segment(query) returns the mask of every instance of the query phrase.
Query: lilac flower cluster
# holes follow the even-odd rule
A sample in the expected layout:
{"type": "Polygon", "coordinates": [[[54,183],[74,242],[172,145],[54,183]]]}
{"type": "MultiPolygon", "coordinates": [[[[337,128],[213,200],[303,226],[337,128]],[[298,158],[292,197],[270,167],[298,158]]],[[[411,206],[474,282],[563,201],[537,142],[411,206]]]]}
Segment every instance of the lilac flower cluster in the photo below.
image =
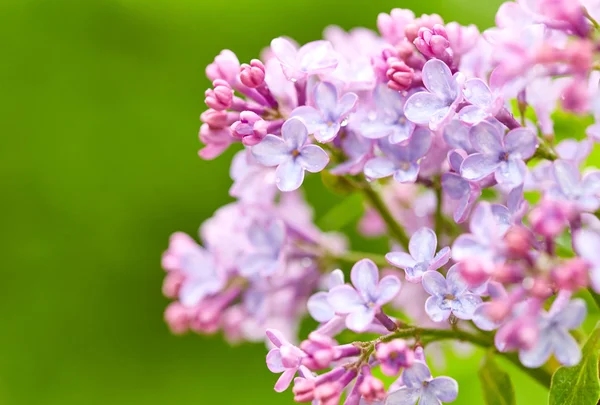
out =
{"type": "Polygon", "coordinates": [[[459,386],[451,377],[432,377],[424,352],[432,354],[438,341],[452,339],[496,350],[525,368],[552,367],[551,355],[562,365],[573,366],[582,360],[580,327],[588,314],[584,295],[600,304],[600,171],[582,168],[600,136],[599,56],[600,5],[586,0],[522,0],[502,4],[496,16],[496,26],[481,33],[476,27],[444,22],[437,14],[416,17],[410,10],[396,9],[377,17],[378,34],[366,29],[326,28],[323,40],[300,45],[288,38],[275,38],[260,58],[241,65],[233,51],[223,50],[205,70],[213,86],[205,92],[208,109],[202,115],[200,157],[213,160],[233,144],[240,145],[231,165],[233,203],[219,209],[200,229],[201,246],[185,234],[175,233],[163,258],[165,295],[174,300],[164,315],[173,332],[223,333],[229,342],[265,340],[271,348],[266,358],[269,370],[280,375],[274,390],[284,391],[292,384],[295,401],[326,405],[343,404],[435,405],[456,400],[459,386]],[[386,235],[390,241],[387,255],[352,252],[344,235],[320,231],[300,190],[306,174],[322,172],[327,184],[337,192],[361,194],[365,209],[357,229],[365,237],[386,235]],[[557,118],[580,120],[586,116],[591,126],[557,141],[557,118]],[[320,325],[303,341],[297,341],[298,327],[306,312],[320,325]],[[376,333],[375,339],[338,343],[350,334],[376,333]],[[398,378],[388,386],[372,372],[378,368],[384,376],[398,378]]]}

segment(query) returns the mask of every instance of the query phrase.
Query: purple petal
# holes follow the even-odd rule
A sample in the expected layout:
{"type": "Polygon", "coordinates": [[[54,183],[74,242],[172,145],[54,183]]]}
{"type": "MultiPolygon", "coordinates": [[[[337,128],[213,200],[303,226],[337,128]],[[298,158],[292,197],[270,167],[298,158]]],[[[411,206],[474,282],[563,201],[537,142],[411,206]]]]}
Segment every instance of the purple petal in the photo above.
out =
{"type": "Polygon", "coordinates": [[[457,265],[455,263],[448,271],[446,277],[446,282],[447,288],[449,293],[455,296],[460,296],[468,290],[468,286],[467,284],[460,274],[459,270],[457,265]]]}
{"type": "Polygon", "coordinates": [[[379,272],[377,267],[370,259],[362,259],[353,266],[351,272],[351,279],[352,283],[365,299],[372,297],[374,297],[379,279],[379,272]]]}
{"type": "Polygon", "coordinates": [[[314,133],[318,129],[322,128],[325,123],[323,116],[321,112],[312,107],[308,106],[301,106],[293,110],[290,117],[294,117],[300,119],[305,125],[309,133],[314,133]]]}
{"type": "Polygon", "coordinates": [[[364,169],[364,173],[368,178],[377,179],[387,177],[393,174],[396,169],[396,164],[388,158],[382,157],[376,157],[366,162],[364,169]]]}
{"type": "Polygon", "coordinates": [[[289,151],[298,150],[307,142],[308,136],[308,131],[306,127],[302,121],[298,118],[289,118],[283,125],[281,130],[283,138],[287,146],[289,151]]]}
{"type": "Polygon", "coordinates": [[[260,143],[252,147],[251,150],[252,154],[260,164],[267,166],[275,166],[280,164],[288,158],[290,154],[290,150],[289,148],[282,139],[274,135],[267,135],[260,143]]]}
{"type": "Polygon", "coordinates": [[[273,273],[277,268],[278,262],[271,254],[265,253],[258,253],[254,254],[250,254],[243,259],[239,265],[239,271],[242,276],[247,277],[251,277],[260,274],[268,275],[273,273]]]}
{"type": "Polygon", "coordinates": [[[219,291],[223,285],[223,281],[217,278],[213,279],[209,279],[191,278],[184,281],[180,289],[179,295],[179,299],[184,306],[188,307],[192,307],[198,304],[204,298],[219,291]]]}
{"type": "Polygon", "coordinates": [[[501,162],[496,171],[495,172],[495,178],[498,183],[511,187],[515,187],[523,184],[527,170],[526,164],[522,160],[518,159],[514,159],[510,158],[507,162],[501,162]]]}
{"type": "Polygon", "coordinates": [[[531,350],[523,350],[519,352],[519,358],[522,364],[530,368],[536,368],[542,366],[549,359],[552,352],[552,337],[547,334],[540,334],[538,341],[531,350]]]}
{"type": "Polygon", "coordinates": [[[414,388],[402,387],[401,388],[389,394],[385,402],[385,405],[415,405],[420,395],[421,389],[418,387],[414,388]]]}
{"type": "Polygon", "coordinates": [[[300,70],[309,74],[323,74],[331,72],[338,66],[338,58],[330,42],[326,41],[315,41],[306,44],[299,49],[297,57],[300,70]]]}
{"type": "Polygon", "coordinates": [[[597,123],[590,126],[586,129],[586,134],[594,140],[594,141],[599,142],[600,140],[600,123],[597,123]]]}
{"type": "Polygon", "coordinates": [[[435,94],[438,98],[442,100],[448,105],[452,103],[458,96],[458,86],[448,66],[440,60],[436,59],[431,59],[423,65],[422,73],[422,77],[424,85],[430,92],[435,94]]]}
{"type": "Polygon", "coordinates": [[[477,236],[480,243],[484,243],[496,236],[497,230],[497,219],[494,215],[491,205],[487,202],[481,202],[477,207],[472,216],[470,225],[470,229],[473,234],[477,236]]]}
{"type": "Polygon", "coordinates": [[[394,125],[378,120],[376,121],[363,121],[360,126],[360,134],[364,137],[368,139],[380,139],[392,135],[394,131],[394,125]]]}
{"type": "Polygon", "coordinates": [[[411,255],[417,262],[430,261],[434,257],[437,246],[437,238],[435,232],[428,228],[424,227],[415,232],[410,239],[409,244],[409,251],[411,255]]]}
{"type": "Polygon", "coordinates": [[[307,307],[308,311],[312,318],[319,322],[327,322],[335,316],[335,312],[329,303],[327,299],[328,294],[325,292],[317,292],[310,297],[307,302],[307,307]]]}
{"type": "Polygon", "coordinates": [[[463,295],[452,301],[452,305],[451,305],[453,314],[459,319],[468,320],[472,319],[474,313],[477,307],[482,303],[482,299],[477,295],[468,293],[463,295]]]}
{"type": "Polygon", "coordinates": [[[456,174],[450,173],[443,173],[441,180],[442,187],[444,191],[451,199],[456,200],[462,199],[464,195],[469,193],[471,189],[469,182],[456,174]]]}
{"type": "Polygon", "coordinates": [[[553,171],[555,179],[558,184],[564,193],[568,195],[576,194],[579,188],[580,176],[578,168],[572,163],[564,160],[556,160],[553,165],[553,171]]]}
{"type": "Polygon", "coordinates": [[[328,278],[327,285],[328,289],[330,290],[335,287],[344,284],[344,274],[341,270],[337,269],[333,271],[332,271],[328,278]]]}
{"type": "Polygon", "coordinates": [[[385,255],[386,260],[391,264],[399,268],[404,269],[411,267],[413,267],[416,263],[412,256],[407,253],[403,252],[390,252],[385,255]]]}
{"type": "Polygon", "coordinates": [[[576,341],[566,330],[558,329],[552,333],[554,352],[556,359],[562,364],[566,366],[573,366],[579,363],[582,357],[581,350],[576,341]]]}
{"type": "Polygon", "coordinates": [[[355,310],[349,314],[346,318],[346,326],[352,331],[360,333],[366,331],[375,318],[375,309],[370,307],[363,306],[355,310]]]}
{"type": "Polygon", "coordinates": [[[449,146],[457,149],[461,149],[468,153],[473,152],[469,137],[469,127],[465,125],[458,120],[453,120],[444,128],[443,135],[444,139],[449,146]]]}
{"type": "Polygon", "coordinates": [[[327,153],[320,147],[316,145],[305,145],[300,151],[300,153],[296,160],[296,162],[306,170],[312,173],[320,172],[326,167],[329,161],[329,157],[327,153]]]}
{"type": "Polygon", "coordinates": [[[600,171],[595,171],[588,173],[583,177],[581,185],[582,189],[584,190],[586,195],[597,195],[600,191],[600,171]]]}
{"type": "Polygon", "coordinates": [[[296,369],[287,369],[287,370],[283,372],[278,380],[275,385],[274,390],[279,393],[284,391],[288,388],[296,373],[296,369]]]}
{"type": "Polygon", "coordinates": [[[497,169],[500,164],[500,162],[497,156],[485,155],[478,152],[467,157],[463,162],[461,166],[461,175],[468,180],[480,180],[492,173],[497,169]]]}
{"type": "MultiPolygon", "coordinates": [[[[279,37],[272,40],[271,43],[271,49],[276,57],[282,65],[287,65],[287,66],[295,69],[296,62],[297,50],[295,46],[291,42],[284,38],[279,37]]],[[[288,76],[286,73],[287,80],[292,80],[302,78],[302,76],[288,76]]]]}
{"type": "Polygon", "coordinates": [[[408,167],[404,168],[398,168],[394,173],[394,178],[397,182],[402,183],[413,183],[417,180],[420,167],[419,163],[411,163],[408,167]]]}
{"type": "Polygon", "coordinates": [[[338,119],[343,119],[347,117],[356,107],[358,100],[358,96],[354,93],[345,93],[338,102],[336,112],[338,119]]]}
{"type": "Polygon", "coordinates": [[[333,84],[326,82],[321,82],[315,86],[314,95],[314,100],[318,110],[322,112],[325,117],[330,118],[335,115],[335,111],[337,106],[338,100],[338,93],[336,88],[333,84]]]}
{"type": "Polygon", "coordinates": [[[415,124],[407,120],[404,123],[395,125],[389,140],[391,144],[397,144],[405,141],[411,138],[412,135],[415,128],[415,124]]]}
{"type": "Polygon", "coordinates": [[[479,329],[486,331],[491,331],[496,329],[502,324],[491,321],[486,312],[491,305],[492,304],[486,302],[478,306],[473,314],[472,320],[479,329]]]}
{"type": "Polygon", "coordinates": [[[316,140],[322,143],[327,143],[332,141],[338,134],[341,127],[339,123],[335,122],[336,123],[327,123],[326,125],[322,125],[314,132],[314,136],[316,140]]]}
{"type": "Polygon", "coordinates": [[[467,234],[463,234],[458,237],[455,241],[452,247],[452,257],[455,261],[459,261],[480,256],[481,255],[485,254],[485,248],[479,241],[475,235],[467,234]]]}
{"type": "Polygon", "coordinates": [[[474,105],[470,105],[472,106],[467,106],[461,109],[458,115],[459,120],[467,124],[474,125],[479,123],[488,118],[489,114],[486,110],[474,105]]]}
{"type": "Polygon", "coordinates": [[[289,344],[288,340],[285,338],[281,332],[275,329],[267,329],[265,333],[266,333],[267,338],[278,348],[284,345],[285,345],[289,344]]]}
{"type": "Polygon", "coordinates": [[[405,277],[408,282],[415,283],[421,283],[423,274],[428,271],[429,266],[429,262],[421,262],[416,264],[412,267],[407,267],[405,270],[405,277]]]}
{"type": "Polygon", "coordinates": [[[440,268],[446,264],[449,260],[451,255],[451,251],[449,247],[445,247],[439,251],[434,257],[432,261],[430,263],[428,270],[436,270],[440,268]]]}
{"type": "Polygon", "coordinates": [[[304,169],[296,159],[290,157],[278,166],[275,173],[276,177],[275,181],[278,189],[285,192],[294,191],[300,187],[304,179],[304,169]]]}
{"type": "Polygon", "coordinates": [[[266,360],[267,367],[271,372],[276,373],[280,373],[284,371],[285,367],[283,366],[281,353],[279,349],[276,348],[269,351],[267,355],[266,360]]]}
{"type": "Polygon", "coordinates": [[[426,271],[422,278],[422,285],[426,292],[433,296],[443,296],[449,292],[447,286],[446,280],[443,275],[435,271],[426,271]]]}
{"type": "Polygon", "coordinates": [[[487,155],[498,155],[504,152],[504,149],[502,143],[502,135],[495,126],[487,122],[482,122],[477,125],[472,127],[469,132],[470,141],[474,149],[478,152],[487,155]]]}
{"type": "Polygon", "coordinates": [[[363,299],[355,289],[348,285],[343,285],[332,288],[327,295],[328,302],[337,313],[346,314],[364,307],[365,305],[363,299]]]}
{"type": "Polygon", "coordinates": [[[409,368],[405,368],[402,373],[401,378],[403,382],[407,387],[412,388],[421,388],[424,381],[429,381],[431,378],[431,373],[429,369],[426,364],[417,361],[409,368]]]}
{"type": "Polygon", "coordinates": [[[433,135],[431,131],[427,128],[419,127],[414,132],[407,146],[407,155],[408,159],[412,162],[416,161],[424,156],[429,150],[431,146],[432,142],[433,135]]]}
{"type": "Polygon", "coordinates": [[[478,78],[474,78],[466,81],[463,91],[464,96],[467,101],[476,106],[484,109],[489,107],[492,103],[493,99],[492,93],[486,83],[482,80],[478,78]]]}
{"type": "Polygon", "coordinates": [[[428,385],[427,390],[431,390],[434,394],[436,398],[443,402],[450,402],[454,401],[457,397],[458,393],[458,386],[457,382],[453,378],[443,376],[434,378],[428,385]]]}
{"type": "MultiPolygon", "coordinates": [[[[569,330],[576,329],[582,324],[585,319],[587,315],[587,308],[585,302],[581,299],[573,299],[553,317],[554,322],[555,322],[563,328],[569,330]]],[[[598,254],[596,250],[596,255],[598,254]]]]}
{"type": "Polygon", "coordinates": [[[382,306],[390,301],[395,298],[398,294],[401,288],[401,283],[397,276],[389,275],[382,278],[377,287],[376,295],[377,297],[375,304],[379,306],[382,306]]]}
{"type": "Polygon", "coordinates": [[[425,387],[422,391],[421,396],[419,400],[419,405],[441,405],[441,403],[430,389],[426,388],[425,387]]]}
{"type": "Polygon", "coordinates": [[[443,100],[432,94],[427,92],[420,92],[411,96],[407,101],[405,105],[404,113],[406,117],[415,124],[428,125],[433,116],[440,113],[439,111],[448,109],[448,107],[443,100]]]}
{"type": "Polygon", "coordinates": [[[430,296],[426,301],[425,306],[425,310],[428,315],[432,321],[437,322],[441,322],[448,319],[451,313],[450,309],[442,308],[443,298],[435,296],[430,296]]]}
{"type": "Polygon", "coordinates": [[[510,156],[520,159],[528,159],[534,154],[538,144],[538,140],[536,134],[528,128],[518,128],[508,132],[504,139],[505,149],[510,156]]]}

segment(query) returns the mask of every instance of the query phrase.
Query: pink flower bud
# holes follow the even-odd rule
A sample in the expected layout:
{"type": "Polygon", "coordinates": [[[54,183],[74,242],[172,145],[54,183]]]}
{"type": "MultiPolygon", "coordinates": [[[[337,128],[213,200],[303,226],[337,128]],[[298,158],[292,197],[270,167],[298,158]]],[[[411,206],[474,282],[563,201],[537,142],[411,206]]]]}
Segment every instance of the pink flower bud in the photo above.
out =
{"type": "Polygon", "coordinates": [[[208,65],[206,69],[206,76],[212,81],[219,79],[223,80],[232,85],[236,82],[240,67],[239,61],[236,55],[231,50],[223,50],[220,54],[215,57],[214,62],[208,65]]]}
{"type": "Polygon", "coordinates": [[[364,377],[358,388],[359,393],[361,394],[367,403],[384,400],[386,395],[385,387],[382,381],[375,377],[369,374],[364,377]]]}
{"type": "Polygon", "coordinates": [[[219,111],[225,110],[231,107],[233,100],[233,91],[230,85],[226,81],[218,79],[213,82],[214,88],[206,90],[205,95],[205,102],[209,108],[219,111]]]}
{"type": "Polygon", "coordinates": [[[173,299],[177,298],[179,293],[180,288],[185,278],[182,272],[176,271],[171,271],[167,273],[167,274],[163,282],[162,292],[165,297],[173,299]]]}
{"type": "Polygon", "coordinates": [[[332,381],[320,385],[316,387],[314,391],[314,395],[315,399],[320,400],[319,404],[324,405],[338,405],[341,395],[343,388],[340,383],[336,381],[332,381]]]}
{"type": "Polygon", "coordinates": [[[532,296],[544,300],[552,296],[553,292],[548,281],[540,278],[535,278],[533,284],[529,291],[532,296]]]}
{"type": "Polygon", "coordinates": [[[292,390],[294,397],[294,401],[300,403],[309,402],[315,400],[315,380],[303,378],[295,378],[294,381],[294,386],[292,390]]]}
{"type": "Polygon", "coordinates": [[[231,132],[232,136],[241,140],[244,145],[251,146],[258,144],[267,134],[269,123],[263,120],[260,116],[253,112],[249,111],[243,111],[240,115],[240,120],[231,125],[231,132]]]}
{"type": "Polygon", "coordinates": [[[498,323],[502,321],[507,317],[511,310],[509,303],[503,300],[497,301],[492,301],[486,309],[486,314],[493,322],[498,323]]]}
{"type": "Polygon", "coordinates": [[[231,125],[228,118],[229,116],[226,111],[219,111],[210,109],[200,114],[201,121],[207,124],[214,129],[222,129],[227,127],[231,125]]]}
{"type": "Polygon", "coordinates": [[[509,257],[514,259],[525,258],[527,257],[532,247],[533,237],[529,230],[522,226],[512,226],[506,233],[504,237],[505,247],[505,252],[509,257]]]}
{"type": "Polygon", "coordinates": [[[535,232],[547,238],[554,238],[561,234],[568,224],[568,217],[569,213],[567,208],[559,202],[547,200],[544,200],[529,213],[529,220],[534,231],[535,232]]]}
{"type": "Polygon", "coordinates": [[[263,84],[265,79],[265,67],[263,63],[259,60],[253,59],[250,64],[242,64],[240,70],[240,81],[246,86],[250,88],[256,88],[263,84]]]}
{"type": "Polygon", "coordinates": [[[414,73],[413,69],[409,67],[403,62],[397,59],[388,59],[389,67],[386,72],[386,76],[389,80],[387,84],[390,89],[397,91],[404,91],[408,89],[411,85],[413,80],[414,73]]]}
{"type": "Polygon", "coordinates": [[[594,60],[594,43],[588,39],[580,39],[569,42],[569,46],[565,49],[566,57],[565,62],[569,63],[573,70],[581,74],[586,74],[592,67],[594,60]]]}
{"type": "Polygon", "coordinates": [[[482,260],[473,257],[468,260],[460,261],[458,268],[461,275],[468,285],[472,287],[480,285],[489,279],[490,275],[490,269],[489,265],[482,260]]]}
{"type": "Polygon", "coordinates": [[[302,359],[302,364],[314,371],[325,369],[329,367],[336,356],[336,352],[334,348],[337,344],[337,342],[329,337],[313,331],[309,336],[309,339],[304,341],[300,344],[300,348],[308,355],[302,359]]]}
{"type": "Polygon", "coordinates": [[[404,340],[400,339],[395,339],[388,343],[382,343],[377,346],[376,354],[376,358],[380,361],[382,373],[388,376],[393,376],[398,375],[400,369],[412,366],[415,359],[414,353],[408,346],[404,340]]]}
{"type": "Polygon", "coordinates": [[[420,18],[416,19],[413,23],[407,25],[405,29],[405,35],[408,40],[412,43],[418,37],[420,28],[424,28],[432,29],[436,24],[443,25],[443,19],[439,15],[435,14],[428,15],[424,13],[420,18]]]}
{"type": "Polygon", "coordinates": [[[169,327],[174,334],[183,334],[189,330],[191,314],[191,310],[187,308],[178,302],[172,302],[166,309],[164,314],[164,318],[169,327]]]}
{"type": "Polygon", "coordinates": [[[445,62],[446,64],[451,65],[453,61],[453,52],[451,48],[445,28],[441,25],[436,25],[431,29],[423,27],[419,29],[417,38],[413,42],[416,48],[427,58],[436,58],[445,62]]]}
{"type": "Polygon", "coordinates": [[[414,16],[413,12],[409,10],[396,8],[396,9],[391,10],[390,14],[382,13],[378,15],[377,24],[378,29],[384,39],[388,42],[394,45],[403,39],[405,34],[405,27],[414,20],[414,16]]]}
{"type": "Polygon", "coordinates": [[[497,266],[494,270],[493,275],[493,279],[501,283],[518,283],[522,281],[524,277],[525,271],[521,264],[512,262],[507,262],[497,266]]]}
{"type": "Polygon", "coordinates": [[[202,124],[199,135],[200,140],[207,146],[200,151],[199,154],[203,159],[212,159],[220,155],[234,140],[231,134],[230,128],[220,129],[213,129],[207,124],[202,124]]]}
{"type": "Polygon", "coordinates": [[[590,265],[586,261],[577,257],[567,261],[561,265],[553,269],[551,273],[551,279],[556,285],[558,289],[574,291],[578,290],[587,286],[589,281],[588,277],[590,265]]]}
{"type": "Polygon", "coordinates": [[[564,89],[561,98],[561,104],[565,110],[578,114],[586,114],[590,109],[590,99],[587,82],[584,78],[578,77],[573,79],[569,85],[564,89]]]}

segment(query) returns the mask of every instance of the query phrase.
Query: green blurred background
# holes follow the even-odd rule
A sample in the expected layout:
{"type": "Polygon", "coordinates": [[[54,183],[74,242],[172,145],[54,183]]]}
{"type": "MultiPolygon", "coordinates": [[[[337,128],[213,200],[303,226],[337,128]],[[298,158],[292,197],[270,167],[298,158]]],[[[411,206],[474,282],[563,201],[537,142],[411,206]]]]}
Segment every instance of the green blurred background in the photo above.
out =
{"type": "MultiPolygon", "coordinates": [[[[417,14],[437,12],[447,19],[489,27],[500,1],[434,0],[380,1],[348,0],[343,2],[311,0],[302,1],[104,0],[1,0],[0,5],[0,33],[3,55],[0,71],[2,145],[0,149],[2,256],[2,331],[0,335],[0,404],[18,405],[171,404],[291,404],[290,394],[278,395],[271,390],[276,378],[264,366],[265,347],[260,344],[230,348],[217,337],[171,336],[161,317],[167,302],[161,295],[160,256],[172,231],[182,230],[194,235],[200,223],[228,200],[230,152],[216,161],[206,163],[197,158],[199,115],[205,108],[202,95],[208,84],[203,69],[223,47],[234,50],[242,62],[252,59],[274,37],[285,34],[303,42],[317,39],[326,25],[375,27],[377,13],[397,7],[412,8],[417,14]]],[[[462,389],[456,404],[482,404],[475,372],[479,354],[468,360],[453,361],[447,372],[458,380],[462,389]]],[[[515,381],[519,403],[544,404],[546,392],[517,372],[515,381]]],[[[312,193],[319,214],[326,211],[333,197],[312,193]]]]}

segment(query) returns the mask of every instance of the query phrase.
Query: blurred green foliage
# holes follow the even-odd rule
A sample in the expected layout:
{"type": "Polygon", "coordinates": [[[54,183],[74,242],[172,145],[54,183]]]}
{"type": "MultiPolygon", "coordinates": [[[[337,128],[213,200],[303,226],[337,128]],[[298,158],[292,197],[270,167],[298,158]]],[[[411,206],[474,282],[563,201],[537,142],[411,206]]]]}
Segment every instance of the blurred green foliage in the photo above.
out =
{"type": "MultiPolygon", "coordinates": [[[[212,163],[197,158],[199,115],[203,108],[203,93],[208,84],[203,69],[222,48],[232,48],[244,62],[255,56],[273,37],[286,34],[302,42],[317,39],[326,25],[375,27],[377,13],[396,7],[412,8],[416,13],[437,12],[447,20],[490,26],[499,0],[475,3],[466,0],[392,1],[298,1],[98,0],[3,0],[0,4],[0,35],[4,57],[0,68],[3,145],[0,149],[2,284],[2,332],[0,336],[0,404],[16,405],[255,404],[289,404],[290,394],[276,395],[271,389],[276,378],[264,366],[265,349],[261,344],[231,348],[218,337],[172,337],[161,319],[167,300],[161,297],[160,256],[172,231],[182,230],[194,235],[200,223],[230,199],[228,169],[231,151],[212,163]]],[[[482,394],[475,374],[481,353],[458,359],[449,353],[446,372],[458,380],[462,390],[456,404],[480,404],[482,394]]],[[[518,403],[544,403],[547,393],[522,374],[513,372],[518,403]]],[[[309,180],[309,196],[319,217],[341,198],[323,192],[318,175],[309,180]]],[[[359,246],[360,250],[382,249],[381,240],[359,246]]]]}

